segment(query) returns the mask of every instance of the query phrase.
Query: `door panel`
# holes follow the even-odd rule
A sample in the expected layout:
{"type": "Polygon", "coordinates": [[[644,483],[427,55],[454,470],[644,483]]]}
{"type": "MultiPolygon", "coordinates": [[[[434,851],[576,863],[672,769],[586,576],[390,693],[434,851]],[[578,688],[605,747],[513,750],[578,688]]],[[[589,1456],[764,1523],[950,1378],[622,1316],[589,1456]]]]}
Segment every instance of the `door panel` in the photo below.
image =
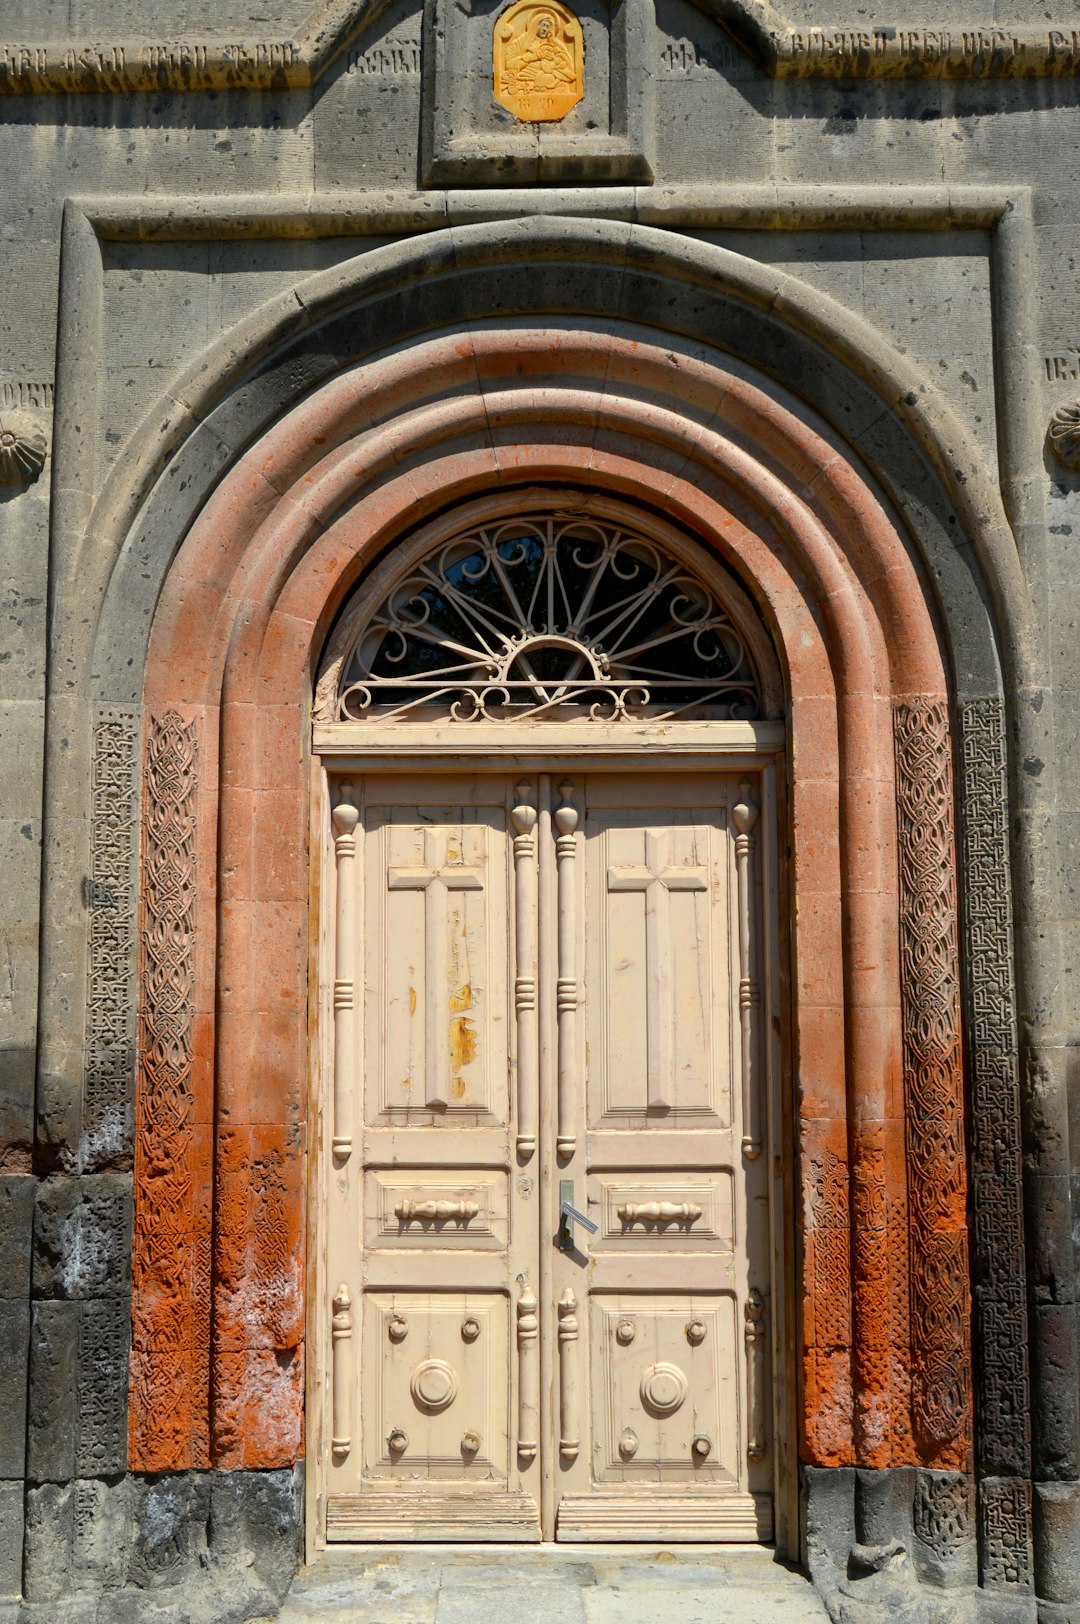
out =
{"type": "Polygon", "coordinates": [[[364,1429],[364,1477],[406,1483],[452,1480],[465,1483],[476,1477],[489,1484],[506,1483],[509,1467],[507,1305],[505,1294],[474,1292],[365,1293],[365,1362],[372,1378],[364,1429]]]}
{"type": "Polygon", "coordinates": [[[767,1436],[769,1224],[767,1155],[748,1154],[744,1102],[764,1081],[748,1068],[771,995],[764,965],[759,853],[735,840],[753,784],[730,774],[644,771],[627,774],[384,773],[343,790],[357,812],[333,822],[338,938],[334,964],[335,1102],[355,1096],[363,1119],[354,1137],[335,1132],[327,1199],[325,1276],[334,1295],[326,1389],[334,1423],[326,1470],[328,1539],[755,1539],[771,1534],[772,1460],[767,1436]],[[572,1243],[559,1243],[562,1190],[598,1228],[574,1224],[572,1243]]]}
{"type": "MultiPolygon", "coordinates": [[[[575,1150],[559,1167],[600,1227],[555,1258],[553,1295],[572,1292],[588,1322],[588,1335],[561,1350],[583,1381],[591,1361],[589,1438],[574,1460],[561,1460],[557,1538],[638,1538],[643,1527],[669,1538],[761,1538],[771,1534],[771,1465],[749,1456],[743,1312],[752,1285],[767,1286],[770,1265],[768,1224],[750,1234],[751,1202],[767,1190],[765,1160],[743,1156],[741,1006],[761,980],[757,966],[739,961],[739,885],[731,812],[743,791],[725,774],[609,774],[575,780],[570,800],[580,812],[582,956],[582,1084],[574,1109],[575,1150]]],[[[754,950],[758,950],[760,898],[749,897],[754,950]]]]}
{"type": "Polygon", "coordinates": [[[360,851],[341,883],[356,885],[355,914],[365,922],[356,964],[363,981],[363,1030],[356,1061],[357,1091],[364,1101],[362,1143],[332,1166],[327,1278],[346,1283],[362,1328],[358,1359],[343,1375],[350,1394],[349,1449],[333,1451],[328,1477],[327,1538],[539,1538],[538,1459],[517,1452],[518,1361],[511,1358],[511,1318],[521,1279],[537,1276],[537,1227],[533,1189],[511,1180],[510,1087],[513,1058],[509,810],[512,788],[503,777],[400,777],[372,778],[351,792],[359,807],[360,851]]]}

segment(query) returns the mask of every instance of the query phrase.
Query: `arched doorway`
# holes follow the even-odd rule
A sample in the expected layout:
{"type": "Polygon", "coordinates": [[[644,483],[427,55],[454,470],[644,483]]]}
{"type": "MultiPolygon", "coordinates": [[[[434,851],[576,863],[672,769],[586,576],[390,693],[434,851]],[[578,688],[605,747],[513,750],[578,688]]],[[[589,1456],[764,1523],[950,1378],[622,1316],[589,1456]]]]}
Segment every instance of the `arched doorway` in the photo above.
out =
{"type": "MultiPolygon", "coordinates": [[[[341,609],[363,572],[401,538],[482,494],[557,486],[621,501],[689,536],[737,579],[767,630],[783,673],[789,790],[782,917],[790,923],[791,1146],[796,1217],[795,1278],[790,1295],[796,1422],[773,1446],[786,1454],[775,1511],[778,1544],[799,1549],[795,1461],[843,1486],[833,1468],[921,1465],[966,1494],[971,1461],[971,1376],[949,686],[933,588],[903,522],[859,459],[807,408],[751,366],[674,334],[566,315],[424,332],[333,375],[261,429],[196,513],[157,602],[144,682],[144,943],[164,913],[149,878],[165,854],[184,879],[167,915],[173,961],[160,980],[144,965],[144,1017],[166,1041],[143,1043],[139,1101],[132,1463],[144,1471],[183,1466],[275,1467],[303,1454],[305,1326],[331,1336],[337,1279],[318,1301],[308,1239],[318,1231],[304,1200],[309,1047],[311,888],[306,862],[312,796],[310,710],[319,659],[341,609]]],[[[331,807],[326,802],[314,853],[326,853],[331,807]]]]}
{"type": "Polygon", "coordinates": [[[331,637],[316,689],[314,846],[322,849],[319,1008],[316,1102],[321,1226],[315,1297],[335,1310],[314,1320],[314,1442],[321,1538],[771,1540],[780,1438],[794,1432],[789,1338],[792,1157],[780,1091],[789,1024],[781,1004],[777,836],[786,760],[782,681],[764,627],[737,580],[685,533],[644,509],[588,491],[525,488],[457,506],[391,549],[356,586],[331,637]]]}

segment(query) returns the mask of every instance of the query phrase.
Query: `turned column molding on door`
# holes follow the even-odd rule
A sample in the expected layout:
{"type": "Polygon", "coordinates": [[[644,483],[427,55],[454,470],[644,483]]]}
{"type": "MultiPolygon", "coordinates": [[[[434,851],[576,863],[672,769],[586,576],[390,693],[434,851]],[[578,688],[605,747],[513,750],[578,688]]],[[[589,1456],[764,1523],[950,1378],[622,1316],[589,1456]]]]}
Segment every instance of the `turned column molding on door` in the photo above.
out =
{"type": "Polygon", "coordinates": [[[557,934],[558,972],[556,992],[558,1033],[557,1150],[560,1156],[571,1157],[576,1149],[576,1137],[571,1127],[578,1076],[578,1018],[579,988],[577,966],[577,848],[575,836],[580,815],[572,803],[573,786],[568,782],[559,784],[560,805],[554,810],[553,819],[557,830],[556,853],[558,876],[558,915],[557,934]]]}
{"type": "Polygon", "coordinates": [[[352,785],[346,782],[340,786],[341,799],[332,811],[337,892],[334,997],[334,1081],[332,1150],[336,1157],[349,1157],[353,1147],[354,1119],[354,1080],[356,1073],[355,959],[357,940],[357,893],[355,881],[356,829],[360,814],[352,799],[352,785]]]}
{"type": "Polygon", "coordinates": [[[738,784],[739,799],[732,809],[732,820],[737,831],[735,842],[738,890],[740,979],[739,990],[743,1121],[742,1151],[751,1160],[760,1155],[762,1147],[761,1104],[759,1081],[759,1023],[757,1018],[759,991],[755,972],[752,934],[754,833],[759,817],[759,808],[751,798],[753,786],[748,779],[738,784]]]}
{"type": "Polygon", "coordinates": [[[537,1013],[537,954],[538,932],[537,903],[536,832],[538,817],[533,786],[526,781],[515,785],[515,804],[510,813],[515,834],[513,842],[515,877],[515,939],[516,959],[514,988],[517,1031],[517,1152],[524,1160],[536,1151],[538,1090],[539,1086],[539,1047],[537,1013]]]}

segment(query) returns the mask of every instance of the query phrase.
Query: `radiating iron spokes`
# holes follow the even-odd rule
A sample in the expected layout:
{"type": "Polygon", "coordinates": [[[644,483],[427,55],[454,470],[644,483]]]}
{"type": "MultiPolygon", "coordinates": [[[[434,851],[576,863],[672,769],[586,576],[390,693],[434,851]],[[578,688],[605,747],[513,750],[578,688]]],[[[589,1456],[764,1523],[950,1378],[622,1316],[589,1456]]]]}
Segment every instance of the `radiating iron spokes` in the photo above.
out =
{"type": "Polygon", "coordinates": [[[367,619],[343,665],[336,712],[340,719],[405,720],[439,715],[460,723],[564,717],[583,721],[702,716],[753,718],[761,713],[757,674],[745,640],[712,591],[681,561],[624,525],[539,511],[476,527],[438,546],[390,591],[367,619]]]}

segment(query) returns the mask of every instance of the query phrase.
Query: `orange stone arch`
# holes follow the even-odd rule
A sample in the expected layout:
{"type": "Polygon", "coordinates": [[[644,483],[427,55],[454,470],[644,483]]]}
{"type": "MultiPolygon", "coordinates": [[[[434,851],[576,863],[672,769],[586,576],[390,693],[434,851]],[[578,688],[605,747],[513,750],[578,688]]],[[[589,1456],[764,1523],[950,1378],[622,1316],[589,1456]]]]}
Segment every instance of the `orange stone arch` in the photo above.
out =
{"type": "Polygon", "coordinates": [[[297,406],[230,468],[187,535],[166,581],[153,626],[144,690],[145,790],[143,879],[142,1046],[138,1092],[131,1466],[152,1471],[190,1466],[269,1467],[292,1463],[303,1449],[304,1208],[310,885],[307,858],[309,717],[313,672],[335,614],[368,562],[420,521],[473,495],[555,484],[615,494],[682,525],[740,576],[773,638],[787,683],[791,768],[793,1128],[800,1213],[801,1456],[812,1464],[971,1466],[970,1341],[948,687],[929,589],[881,496],[826,431],[769,385],[703,348],[621,325],[600,328],[564,317],[537,331],[495,323],[421,339],[338,377],[297,406]],[[188,944],[179,980],[153,961],[161,919],[188,944]]]}

